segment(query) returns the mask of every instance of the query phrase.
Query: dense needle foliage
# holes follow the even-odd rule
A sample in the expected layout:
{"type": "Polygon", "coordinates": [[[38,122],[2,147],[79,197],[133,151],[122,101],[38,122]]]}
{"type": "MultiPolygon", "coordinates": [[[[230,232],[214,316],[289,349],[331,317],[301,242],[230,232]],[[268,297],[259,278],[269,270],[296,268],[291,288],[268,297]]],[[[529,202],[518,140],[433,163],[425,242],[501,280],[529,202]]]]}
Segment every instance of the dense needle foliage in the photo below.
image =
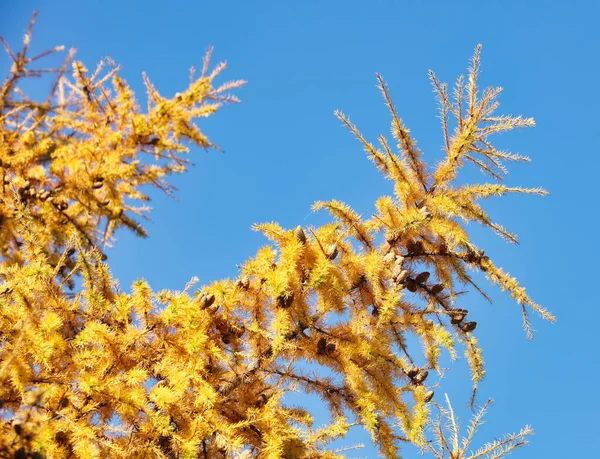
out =
{"type": "MultiPolygon", "coordinates": [[[[431,74],[441,111],[445,156],[440,163],[430,167],[396,111],[382,77],[378,84],[391,115],[393,145],[382,135],[377,146],[367,141],[345,115],[335,112],[362,144],[381,173],[393,183],[393,195],[379,197],[369,219],[340,201],[317,202],[313,209],[330,211],[333,221],[321,227],[286,229],[273,222],[254,225],[271,241],[241,267],[239,278],[220,280],[200,287],[194,278],[183,291],[153,292],[144,280],[136,281],[127,294],[111,274],[101,249],[120,226],[147,235],[137,219],[149,209],[133,202],[149,200],[139,187],[151,184],[170,193],[166,175],[185,170],[187,145],[213,146],[193,120],[214,114],[223,102],[238,101],[227,92],[243,84],[240,80],[213,87],[223,63],[210,72],[207,55],[199,78],[192,73],[189,87],[172,98],[162,97],[145,76],[149,105],[142,111],[116,65],[107,58],[91,73],[69,53],[60,69],[32,68],[46,54],[29,58],[30,26],[21,52],[15,53],[4,43],[13,65],[0,90],[0,156],[3,185],[0,198],[0,242],[3,260],[0,269],[0,457],[221,458],[345,458],[327,446],[357,424],[368,430],[384,458],[398,457],[401,442],[411,442],[443,458],[443,450],[463,459],[470,442],[459,446],[457,427],[450,442],[430,415],[441,352],[467,356],[475,387],[484,375],[482,354],[475,337],[475,314],[459,307],[465,285],[484,293],[471,276],[482,271],[490,282],[509,292],[521,307],[527,332],[530,336],[529,309],[552,321],[553,317],[529,298],[524,289],[472,242],[464,224],[477,221],[513,243],[517,238],[487,216],[480,200],[509,193],[545,194],[544,190],[509,187],[501,183],[506,161],[522,161],[528,158],[496,149],[490,142],[491,135],[535,124],[528,118],[495,115],[500,88],[477,88],[480,48],[476,50],[466,78],[460,77],[452,93],[431,74]],[[294,389],[318,395],[330,411],[330,425],[314,427],[310,411],[285,404],[283,396],[294,389]],[[31,100],[20,86],[27,79],[48,74],[54,78],[47,100],[31,100]],[[495,180],[491,183],[460,185],[455,181],[462,166],[470,161],[495,180]],[[438,451],[426,441],[429,422],[438,441],[438,451]],[[421,347],[409,348],[407,337],[420,340],[421,347]]],[[[473,455],[495,457],[523,444],[527,429],[473,455]]],[[[440,412],[454,423],[450,406],[440,412]]]]}

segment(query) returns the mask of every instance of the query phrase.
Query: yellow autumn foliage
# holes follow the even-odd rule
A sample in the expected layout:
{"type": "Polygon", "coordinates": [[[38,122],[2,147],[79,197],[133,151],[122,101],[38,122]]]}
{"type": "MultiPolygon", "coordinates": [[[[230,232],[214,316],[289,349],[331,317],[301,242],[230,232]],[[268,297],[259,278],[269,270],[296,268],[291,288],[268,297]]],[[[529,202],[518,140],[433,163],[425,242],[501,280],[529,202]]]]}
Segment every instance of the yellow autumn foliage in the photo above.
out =
{"type": "Polygon", "coordinates": [[[139,188],[148,183],[170,192],[165,176],[185,170],[185,140],[205,148],[212,146],[193,119],[212,115],[222,103],[237,100],[226,92],[242,84],[239,80],[214,88],[213,81],[224,66],[208,71],[208,55],[199,78],[192,75],[189,87],[172,98],[163,98],[145,77],[149,106],[142,112],[115,64],[106,59],[91,73],[69,54],[45,103],[32,101],[18,89],[22,79],[37,75],[30,67],[41,56],[28,57],[29,29],[22,52],[12,53],[13,69],[0,90],[0,157],[4,184],[0,200],[2,261],[0,273],[0,457],[157,458],[345,458],[327,446],[358,424],[368,430],[384,458],[397,458],[403,441],[424,447],[440,354],[446,352],[454,360],[459,346],[464,350],[476,385],[484,375],[482,355],[475,338],[473,312],[456,307],[465,283],[481,291],[471,276],[482,271],[490,281],[509,292],[522,308],[529,334],[528,307],[550,321],[555,318],[529,298],[523,288],[471,241],[465,223],[475,220],[514,243],[516,237],[491,220],[480,205],[481,199],[510,193],[544,194],[544,190],[509,187],[500,184],[458,185],[454,182],[462,165],[470,161],[498,180],[506,170],[502,162],[527,158],[497,150],[488,139],[493,134],[534,124],[532,119],[494,115],[499,88],[477,91],[480,48],[476,50],[466,81],[460,78],[452,101],[446,86],[430,74],[439,99],[446,157],[433,168],[428,166],[404,122],[398,117],[382,77],[377,80],[391,115],[396,153],[382,135],[379,148],[367,141],[345,115],[336,113],[359,140],[382,174],[393,183],[394,195],[378,199],[368,219],[341,201],[317,202],[313,209],[330,211],[334,221],[321,227],[286,229],[273,222],[254,226],[271,241],[241,267],[240,277],[198,286],[195,278],[181,291],[153,291],[143,279],[135,282],[128,293],[113,279],[100,248],[122,226],[146,235],[136,218],[149,209],[131,204],[132,200],[148,201],[139,188]],[[284,402],[284,396],[294,390],[318,395],[330,412],[330,425],[315,427],[311,412],[284,402]],[[408,337],[421,343],[422,348],[408,348],[408,337]]]}

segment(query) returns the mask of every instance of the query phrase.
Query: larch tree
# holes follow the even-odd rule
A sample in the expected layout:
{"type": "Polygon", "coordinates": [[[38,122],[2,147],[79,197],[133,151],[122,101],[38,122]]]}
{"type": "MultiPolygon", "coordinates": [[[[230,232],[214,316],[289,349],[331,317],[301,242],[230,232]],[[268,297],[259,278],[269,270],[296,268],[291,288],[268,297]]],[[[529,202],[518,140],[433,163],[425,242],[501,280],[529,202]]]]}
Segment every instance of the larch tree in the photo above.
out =
{"type": "Polygon", "coordinates": [[[432,387],[443,351],[453,359],[463,351],[470,366],[475,390],[484,375],[483,358],[475,336],[474,312],[459,307],[465,284],[486,295],[473,279],[473,272],[483,272],[490,282],[509,292],[522,310],[527,335],[531,336],[528,314],[531,310],[552,321],[553,316],[530,299],[523,287],[473,243],[464,224],[476,221],[513,243],[517,237],[489,218],[481,204],[481,199],[513,193],[545,195],[543,189],[510,187],[501,183],[507,161],[528,161],[526,157],[499,150],[490,143],[491,135],[535,124],[530,118],[495,115],[500,88],[480,89],[477,84],[481,50],[477,47],[466,78],[460,77],[452,93],[431,74],[441,113],[445,158],[433,167],[425,163],[413,137],[396,112],[384,80],[377,75],[380,90],[390,112],[393,144],[382,135],[374,145],[340,112],[335,113],[357,138],[375,165],[393,185],[393,195],[379,197],[369,219],[340,201],[318,202],[312,207],[329,211],[334,219],[324,226],[286,229],[274,222],[255,225],[270,241],[240,267],[239,277],[199,286],[193,278],[182,291],[153,291],[145,281],[136,281],[127,294],[112,276],[102,250],[121,226],[146,236],[140,221],[150,208],[136,203],[150,200],[139,188],[147,184],[171,193],[166,176],[186,170],[188,146],[214,147],[194,121],[215,113],[223,103],[238,101],[229,91],[243,85],[243,80],[213,85],[224,64],[209,69],[209,52],[198,77],[192,69],[189,87],[171,98],[161,96],[144,75],[148,98],[146,110],[141,110],[130,87],[119,75],[119,67],[106,58],[92,73],[69,52],[59,69],[35,68],[39,60],[61,48],[32,57],[28,54],[33,20],[18,53],[2,40],[13,66],[0,89],[0,158],[3,183],[0,199],[0,457],[155,458],[343,458],[344,451],[329,446],[355,426],[365,427],[384,458],[400,457],[401,443],[410,442],[439,457],[463,458],[500,457],[525,443],[530,428],[467,453],[482,413],[477,414],[462,443],[451,406],[437,405],[432,387]],[[288,405],[283,398],[292,390],[318,395],[330,412],[329,424],[315,428],[310,410],[288,405]],[[21,86],[25,79],[52,75],[53,84],[46,100],[32,100],[21,86]],[[495,181],[461,186],[456,180],[462,165],[472,162],[495,181]],[[430,415],[435,406],[451,428],[448,439],[441,420],[430,415]],[[421,349],[411,349],[406,338],[420,341],[421,349]]]}

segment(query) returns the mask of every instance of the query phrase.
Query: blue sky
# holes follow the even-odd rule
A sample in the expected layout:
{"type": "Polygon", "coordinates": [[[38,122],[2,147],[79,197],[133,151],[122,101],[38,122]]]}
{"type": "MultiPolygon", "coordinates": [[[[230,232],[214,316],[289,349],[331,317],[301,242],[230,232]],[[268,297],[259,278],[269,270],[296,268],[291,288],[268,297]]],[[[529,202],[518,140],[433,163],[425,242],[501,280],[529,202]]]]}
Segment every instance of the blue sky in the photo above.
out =
{"type": "MultiPolygon", "coordinates": [[[[375,71],[384,75],[398,110],[431,162],[441,156],[442,136],[427,72],[431,67],[442,80],[451,82],[465,70],[476,43],[483,43],[481,84],[504,86],[500,112],[535,117],[538,127],[501,136],[499,145],[532,157],[533,163],[513,167],[505,182],[511,185],[547,187],[550,197],[513,197],[487,203],[493,218],[520,235],[520,246],[509,246],[490,233],[473,228],[476,240],[492,258],[523,282],[533,298],[559,316],[554,326],[534,319],[537,334],[533,343],[525,339],[518,306],[496,288],[487,289],[495,301],[491,306],[474,294],[464,300],[476,318],[488,372],[479,395],[496,399],[478,439],[486,441],[531,423],[536,431],[529,447],[514,454],[515,458],[592,457],[596,442],[600,401],[593,388],[598,386],[597,325],[600,319],[600,306],[596,291],[598,255],[596,185],[600,139],[597,123],[600,28],[596,27],[600,9],[596,1],[411,1],[389,0],[357,1],[172,1],[56,0],[52,2],[3,0],[0,4],[0,33],[12,43],[18,43],[33,9],[41,10],[32,46],[38,51],[55,44],[78,47],[78,57],[91,69],[106,53],[123,66],[123,75],[136,90],[142,91],[141,74],[145,70],[162,94],[172,95],[186,85],[191,64],[199,66],[208,44],[214,43],[214,61],[227,60],[229,65],[221,81],[242,78],[249,84],[237,91],[243,104],[226,107],[200,126],[225,152],[193,150],[195,166],[187,174],[173,178],[178,201],[153,192],[153,222],[147,226],[151,237],[143,241],[123,232],[109,255],[110,266],[125,290],[135,278],[145,277],[155,289],[181,289],[193,275],[205,282],[237,274],[236,267],[267,241],[249,228],[253,222],[276,220],[286,227],[325,223],[327,216],[309,213],[312,202],[334,198],[345,201],[361,212],[370,212],[376,197],[393,191],[362,153],[362,149],[332,113],[341,108],[370,140],[389,132],[389,117],[375,84],[375,71]]],[[[461,360],[442,382],[439,397],[447,390],[465,423],[470,384],[461,360]]],[[[376,451],[368,444],[355,457],[376,457],[376,451]]],[[[416,457],[416,451],[405,446],[404,457],[416,457]]],[[[369,441],[366,436],[357,434],[352,440],[369,441]]]]}

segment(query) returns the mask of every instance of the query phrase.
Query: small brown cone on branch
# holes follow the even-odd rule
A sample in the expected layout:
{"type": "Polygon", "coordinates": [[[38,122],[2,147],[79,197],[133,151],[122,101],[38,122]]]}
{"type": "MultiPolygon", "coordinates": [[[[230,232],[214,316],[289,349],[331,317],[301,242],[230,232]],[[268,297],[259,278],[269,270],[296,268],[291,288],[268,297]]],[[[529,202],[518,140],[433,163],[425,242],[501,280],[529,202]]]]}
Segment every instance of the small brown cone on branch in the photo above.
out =
{"type": "Polygon", "coordinates": [[[412,368],[407,371],[407,373],[408,377],[412,379],[419,373],[419,369],[417,368],[412,368]]]}
{"type": "Polygon", "coordinates": [[[336,245],[334,244],[333,244],[329,246],[328,247],[326,251],[326,257],[330,260],[332,261],[335,260],[338,255],[338,249],[336,245]]]}
{"type": "Polygon", "coordinates": [[[307,240],[306,234],[301,226],[298,226],[294,231],[294,236],[295,236],[297,240],[303,244],[305,244],[307,240]]]}
{"type": "Polygon", "coordinates": [[[285,339],[289,341],[293,340],[298,337],[298,332],[297,330],[293,330],[293,331],[288,332],[284,335],[285,339]]]}
{"type": "Polygon", "coordinates": [[[423,246],[421,241],[416,241],[414,242],[410,242],[407,246],[407,250],[413,255],[421,255],[423,252],[423,246]]]}
{"type": "Polygon", "coordinates": [[[294,299],[294,295],[293,292],[288,295],[283,294],[277,297],[277,303],[280,308],[289,308],[292,304],[294,299]]]}
{"type": "Polygon", "coordinates": [[[208,293],[206,297],[206,301],[207,307],[210,307],[215,301],[215,295],[211,293],[208,293]]]}
{"type": "Polygon", "coordinates": [[[395,262],[396,256],[394,252],[390,252],[383,257],[383,261],[387,264],[391,264],[395,262]]]}
{"type": "Polygon", "coordinates": [[[410,273],[406,270],[403,270],[394,278],[397,284],[405,283],[404,282],[407,278],[409,274],[410,273]]]}
{"type": "Polygon", "coordinates": [[[63,431],[59,431],[61,430],[57,431],[54,437],[55,442],[59,445],[63,445],[67,444],[68,439],[67,434],[63,431]]]}
{"type": "Polygon", "coordinates": [[[428,220],[431,220],[433,217],[432,213],[428,210],[426,206],[424,206],[420,208],[419,211],[424,218],[428,220]]]}
{"type": "Polygon", "coordinates": [[[321,355],[326,353],[327,349],[327,342],[325,338],[323,337],[322,337],[318,340],[317,347],[317,354],[321,355]]]}
{"type": "Polygon", "coordinates": [[[256,408],[260,408],[264,406],[267,402],[267,396],[263,393],[261,393],[257,398],[255,405],[256,408]]]}
{"type": "Polygon", "coordinates": [[[238,282],[238,286],[245,290],[246,290],[249,288],[250,284],[250,280],[248,276],[246,275],[245,274],[238,282]]]}
{"type": "Polygon", "coordinates": [[[407,289],[411,292],[413,293],[417,291],[417,284],[414,279],[408,278],[405,284],[407,289]]]}
{"type": "Polygon", "coordinates": [[[437,284],[432,287],[431,292],[434,295],[436,295],[440,293],[444,290],[444,288],[443,284],[437,284]]]}
{"type": "Polygon", "coordinates": [[[463,323],[460,327],[465,333],[468,333],[474,331],[477,325],[477,323],[475,322],[465,322],[467,323],[463,323]]]}
{"type": "Polygon", "coordinates": [[[413,379],[415,383],[420,384],[426,380],[428,376],[428,371],[426,370],[422,370],[418,372],[418,373],[413,379]]]}
{"type": "Polygon", "coordinates": [[[465,316],[465,314],[461,313],[453,313],[451,317],[451,323],[455,325],[460,323],[464,320],[465,316]]]}
{"type": "Polygon", "coordinates": [[[427,271],[423,271],[425,272],[421,272],[415,279],[416,282],[420,284],[424,283],[429,279],[430,275],[431,274],[427,271]]]}
{"type": "Polygon", "coordinates": [[[214,303],[215,299],[215,295],[211,293],[210,294],[206,293],[203,293],[200,297],[200,304],[202,309],[205,309],[209,307],[214,303]]]}

